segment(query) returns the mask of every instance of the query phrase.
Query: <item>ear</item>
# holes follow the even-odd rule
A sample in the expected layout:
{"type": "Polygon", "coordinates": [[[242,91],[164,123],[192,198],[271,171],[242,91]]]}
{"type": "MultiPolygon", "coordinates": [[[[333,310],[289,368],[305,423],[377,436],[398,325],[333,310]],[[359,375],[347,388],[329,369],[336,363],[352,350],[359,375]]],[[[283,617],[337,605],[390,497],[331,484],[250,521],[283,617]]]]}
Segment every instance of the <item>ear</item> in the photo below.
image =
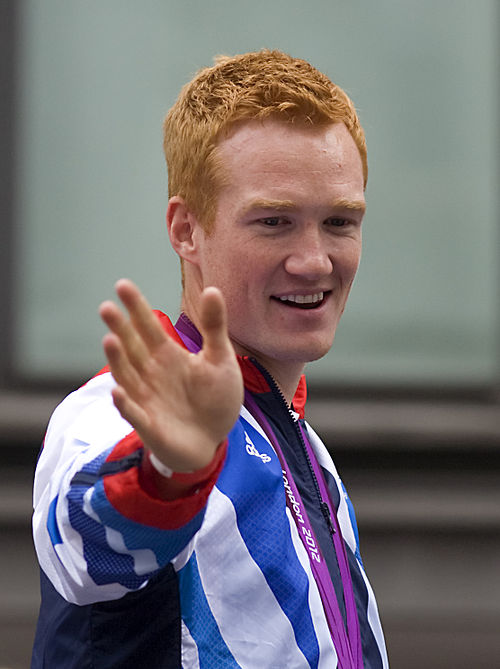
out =
{"type": "Polygon", "coordinates": [[[193,262],[198,250],[198,240],[202,229],[195,215],[191,211],[182,197],[174,196],[169,200],[166,217],[168,232],[171,244],[173,248],[180,257],[186,261],[193,262]]]}

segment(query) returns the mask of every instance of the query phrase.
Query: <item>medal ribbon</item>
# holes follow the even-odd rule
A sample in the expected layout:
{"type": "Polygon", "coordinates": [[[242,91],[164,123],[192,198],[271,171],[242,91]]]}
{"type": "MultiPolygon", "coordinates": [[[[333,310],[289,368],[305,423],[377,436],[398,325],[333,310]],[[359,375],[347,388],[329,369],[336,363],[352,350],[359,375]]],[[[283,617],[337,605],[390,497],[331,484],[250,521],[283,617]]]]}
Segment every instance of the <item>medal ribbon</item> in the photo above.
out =
{"type": "Polygon", "coordinates": [[[295,521],[299,535],[309,557],[311,566],[320,594],[328,624],[339,660],[339,669],[363,669],[363,664],[359,626],[351,578],[347,556],[335,509],[332,503],[316,458],[308,439],[299,423],[306,448],[320,487],[321,497],[328,505],[335,530],[333,541],[341,576],[346,608],[347,633],[329,571],[301,500],[300,494],[287,465],[281,448],[272,428],[267,419],[249,392],[245,390],[245,405],[264,430],[274,449],[281,463],[286,495],[286,502],[295,521]]]}
{"type": "Polygon", "coordinates": [[[339,525],[337,513],[330,496],[324,476],[303,426],[299,421],[299,427],[302,434],[307,451],[320,488],[322,500],[326,501],[335,530],[333,540],[342,580],[346,610],[346,618],[349,641],[355,663],[354,666],[363,668],[362,652],[360,631],[353,586],[345,542],[339,525]]]}

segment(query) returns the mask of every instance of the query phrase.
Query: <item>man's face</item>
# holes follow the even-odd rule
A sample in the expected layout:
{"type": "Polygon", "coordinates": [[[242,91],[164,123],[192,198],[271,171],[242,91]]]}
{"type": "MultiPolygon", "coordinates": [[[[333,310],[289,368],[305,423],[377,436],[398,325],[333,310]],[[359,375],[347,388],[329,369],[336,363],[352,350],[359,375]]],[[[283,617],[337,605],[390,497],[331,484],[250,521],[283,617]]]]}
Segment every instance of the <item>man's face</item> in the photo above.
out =
{"type": "Polygon", "coordinates": [[[218,157],[223,168],[224,184],[218,196],[215,224],[211,235],[201,234],[199,265],[203,287],[214,285],[220,288],[227,302],[229,334],[238,353],[254,356],[271,371],[282,365],[302,365],[324,355],[330,348],[359,263],[361,248],[361,225],[364,209],[364,195],[362,165],[358,150],[346,127],[339,123],[320,128],[304,128],[267,120],[247,122],[219,144],[218,157]]]}

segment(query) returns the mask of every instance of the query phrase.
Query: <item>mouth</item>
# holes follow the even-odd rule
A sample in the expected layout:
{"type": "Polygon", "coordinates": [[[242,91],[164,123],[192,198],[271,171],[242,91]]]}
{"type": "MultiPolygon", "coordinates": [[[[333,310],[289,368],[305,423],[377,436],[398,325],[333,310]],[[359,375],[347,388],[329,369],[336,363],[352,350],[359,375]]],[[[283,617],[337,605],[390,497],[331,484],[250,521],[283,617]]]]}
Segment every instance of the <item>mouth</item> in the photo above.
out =
{"type": "Polygon", "coordinates": [[[309,310],[319,308],[325,301],[331,291],[325,291],[327,292],[322,292],[307,294],[291,294],[277,297],[272,295],[272,299],[288,307],[309,310]]]}

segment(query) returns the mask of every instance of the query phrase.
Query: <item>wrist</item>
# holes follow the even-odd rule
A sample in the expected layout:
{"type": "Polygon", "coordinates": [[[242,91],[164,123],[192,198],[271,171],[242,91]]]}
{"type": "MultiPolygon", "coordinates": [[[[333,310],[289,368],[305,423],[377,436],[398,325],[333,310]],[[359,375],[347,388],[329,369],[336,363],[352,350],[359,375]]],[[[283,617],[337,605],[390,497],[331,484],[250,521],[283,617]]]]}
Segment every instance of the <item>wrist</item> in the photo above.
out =
{"type": "Polygon", "coordinates": [[[158,473],[167,478],[172,478],[174,471],[165,465],[157,458],[153,452],[146,449],[146,457],[148,457],[152,466],[158,473]]]}
{"type": "Polygon", "coordinates": [[[141,480],[143,486],[149,494],[169,500],[194,494],[207,483],[218,476],[224,462],[227,449],[227,439],[218,446],[218,447],[211,461],[205,467],[189,472],[175,472],[163,463],[145,446],[141,468],[141,480]]]}

